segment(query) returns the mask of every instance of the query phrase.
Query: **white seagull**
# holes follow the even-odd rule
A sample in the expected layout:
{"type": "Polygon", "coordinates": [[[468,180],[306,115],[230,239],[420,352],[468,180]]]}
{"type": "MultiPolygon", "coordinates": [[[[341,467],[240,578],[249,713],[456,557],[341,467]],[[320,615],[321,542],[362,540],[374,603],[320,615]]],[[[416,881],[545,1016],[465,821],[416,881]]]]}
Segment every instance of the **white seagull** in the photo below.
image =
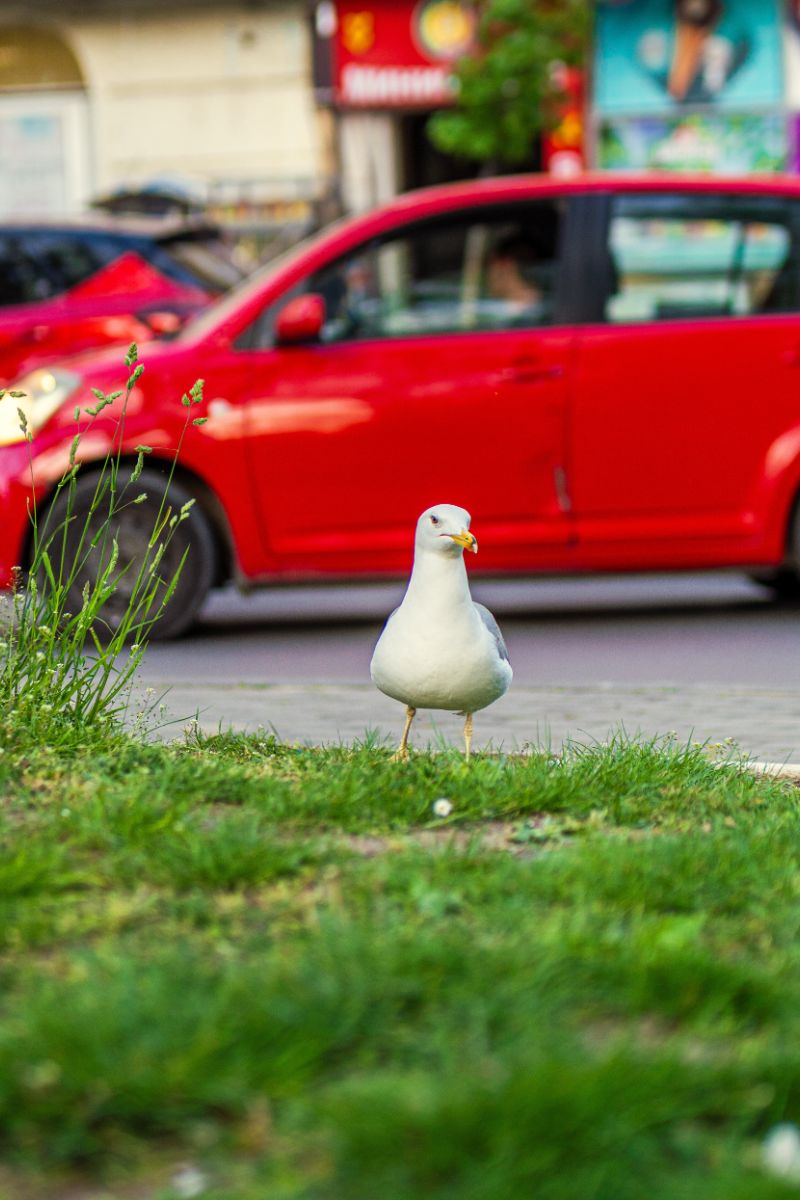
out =
{"type": "Polygon", "coordinates": [[[466,760],[470,758],[474,712],[488,706],[506,692],[512,680],[512,670],[503,637],[491,612],[471,598],[463,554],[465,548],[477,554],[477,541],[469,531],[471,515],[460,507],[441,503],[426,510],[417,521],[413,570],[402,603],[389,617],[373,653],[370,670],[373,682],[383,693],[406,704],[406,721],[395,760],[407,759],[409,729],[418,708],[445,709],[465,716],[464,733],[466,760]]]}

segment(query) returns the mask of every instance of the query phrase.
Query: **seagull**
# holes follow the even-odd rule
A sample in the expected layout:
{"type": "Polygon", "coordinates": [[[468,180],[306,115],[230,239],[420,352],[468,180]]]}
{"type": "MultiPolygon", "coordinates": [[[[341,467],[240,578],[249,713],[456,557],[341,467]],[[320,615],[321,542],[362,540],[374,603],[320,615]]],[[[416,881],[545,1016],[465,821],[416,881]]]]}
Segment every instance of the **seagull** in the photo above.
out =
{"type": "Polygon", "coordinates": [[[465,509],[449,504],[437,504],[423,512],[417,521],[413,570],[401,605],[390,615],[375,648],[370,667],[371,678],[380,691],[406,705],[405,725],[395,761],[408,759],[408,735],[418,707],[454,711],[464,716],[465,759],[470,760],[474,713],[492,703],[506,692],[512,680],[512,670],[503,636],[491,612],[472,600],[464,560],[464,549],[477,554],[478,544],[470,530],[471,516],[465,509]]]}

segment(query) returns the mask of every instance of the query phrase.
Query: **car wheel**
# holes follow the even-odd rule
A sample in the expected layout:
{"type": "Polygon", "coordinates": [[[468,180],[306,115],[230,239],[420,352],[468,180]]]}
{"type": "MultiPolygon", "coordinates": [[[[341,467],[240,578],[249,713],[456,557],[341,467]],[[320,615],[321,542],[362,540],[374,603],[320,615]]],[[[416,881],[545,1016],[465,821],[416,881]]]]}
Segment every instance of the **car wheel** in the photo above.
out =
{"type": "MultiPolygon", "coordinates": [[[[140,565],[144,559],[159,513],[170,509],[174,515],[192,499],[191,493],[174,479],[168,489],[166,476],[149,467],[128,488],[111,528],[118,545],[117,575],[121,571],[114,591],[99,614],[107,629],[96,630],[101,638],[117,629],[128,608],[140,565]],[[144,493],[147,499],[135,505],[132,500],[144,493]]],[[[177,523],[158,566],[158,574],[164,581],[163,592],[175,574],[185,553],[186,559],[173,595],[149,634],[151,641],[178,637],[192,625],[216,577],[217,549],[214,533],[206,516],[195,503],[186,520],[177,523]]],[[[90,513],[98,478],[90,474],[78,476],[65,546],[67,557],[75,558],[83,541],[84,551],[107,519],[108,499],[102,500],[95,512],[90,513]],[[82,534],[88,520],[87,535],[82,534]]],[[[93,583],[99,568],[101,551],[99,547],[90,551],[73,580],[65,605],[66,611],[77,612],[81,607],[83,590],[87,582],[93,583]]],[[[48,516],[48,531],[56,530],[66,516],[67,507],[66,493],[62,493],[48,516]]],[[[118,492],[130,482],[130,471],[122,468],[119,475],[118,492]]],[[[56,534],[56,547],[60,547],[60,536],[56,534]]]]}
{"type": "Polygon", "coordinates": [[[755,582],[771,590],[780,600],[793,601],[800,600],[800,495],[795,500],[787,534],[786,551],[786,561],[784,565],[772,571],[758,571],[750,574],[750,578],[755,582]]]}
{"type": "Polygon", "coordinates": [[[788,567],[784,567],[772,572],[756,572],[750,573],[749,578],[754,582],[772,591],[778,599],[789,601],[800,600],[800,573],[788,567]]]}

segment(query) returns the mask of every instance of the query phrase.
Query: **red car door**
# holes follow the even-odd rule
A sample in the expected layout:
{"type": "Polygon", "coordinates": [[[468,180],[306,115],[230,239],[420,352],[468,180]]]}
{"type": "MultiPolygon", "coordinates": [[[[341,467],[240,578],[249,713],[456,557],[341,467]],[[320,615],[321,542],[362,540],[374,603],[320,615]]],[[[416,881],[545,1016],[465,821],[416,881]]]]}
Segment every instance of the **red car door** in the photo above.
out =
{"type": "Polygon", "coordinates": [[[318,347],[287,348],[245,354],[241,367],[246,376],[246,438],[268,546],[273,553],[306,566],[359,569],[366,554],[378,569],[392,566],[398,550],[408,551],[410,523],[431,503],[452,502],[467,508],[487,540],[483,564],[520,562],[535,549],[546,559],[547,547],[565,543],[569,528],[562,502],[568,334],[556,331],[432,337],[318,347]]]}
{"type": "Polygon", "coordinates": [[[535,259],[520,267],[533,282],[515,300],[489,293],[490,257],[498,237],[514,224],[505,213],[474,220],[395,235],[378,246],[365,247],[305,281],[305,289],[326,299],[327,319],[320,344],[239,350],[230,389],[244,405],[248,448],[267,548],[283,565],[303,570],[393,570],[408,563],[410,525],[427,505],[447,501],[467,507],[485,544],[482,567],[548,564],[570,537],[564,486],[567,389],[572,329],[552,323],[558,267],[554,222],[535,259]]]}
{"type": "Polygon", "coordinates": [[[608,242],[614,280],[603,323],[583,328],[577,349],[569,477],[582,564],[588,565],[637,566],[746,561],[763,514],[765,473],[783,432],[800,422],[800,317],[796,316],[798,266],[795,221],[788,204],[778,197],[732,197],[691,194],[619,196],[613,203],[608,242]]]}

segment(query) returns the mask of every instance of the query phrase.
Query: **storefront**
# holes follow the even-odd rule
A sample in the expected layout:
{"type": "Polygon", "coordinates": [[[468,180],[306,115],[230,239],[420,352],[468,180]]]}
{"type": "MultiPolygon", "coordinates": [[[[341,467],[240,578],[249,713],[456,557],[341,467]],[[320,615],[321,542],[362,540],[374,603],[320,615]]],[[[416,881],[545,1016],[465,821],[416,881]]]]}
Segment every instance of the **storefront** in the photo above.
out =
{"type": "Polygon", "coordinates": [[[315,87],[317,99],[335,113],[343,206],[350,211],[364,210],[408,188],[476,174],[479,167],[450,159],[436,150],[425,136],[425,124],[433,111],[453,101],[453,63],[473,46],[475,15],[471,5],[460,0],[386,0],[321,0],[315,11],[315,87]]]}
{"type": "Polygon", "coordinates": [[[593,116],[594,160],[603,169],[704,170],[722,175],[797,169],[796,112],[800,107],[800,35],[797,24],[798,3],[790,14],[782,0],[599,0],[596,19],[593,116]]]}

